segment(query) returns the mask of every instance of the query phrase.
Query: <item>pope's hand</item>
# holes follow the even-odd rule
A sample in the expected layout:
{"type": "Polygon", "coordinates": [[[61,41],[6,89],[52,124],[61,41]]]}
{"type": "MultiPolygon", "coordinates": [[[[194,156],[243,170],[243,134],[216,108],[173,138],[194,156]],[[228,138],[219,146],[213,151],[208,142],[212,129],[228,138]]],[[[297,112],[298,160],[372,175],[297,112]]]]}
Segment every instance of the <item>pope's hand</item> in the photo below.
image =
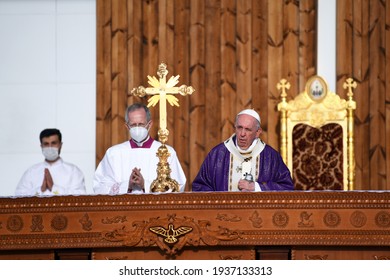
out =
{"type": "Polygon", "coordinates": [[[255,190],[255,183],[253,181],[243,180],[245,179],[240,179],[238,183],[238,188],[239,190],[244,192],[253,191],[255,190]]]}

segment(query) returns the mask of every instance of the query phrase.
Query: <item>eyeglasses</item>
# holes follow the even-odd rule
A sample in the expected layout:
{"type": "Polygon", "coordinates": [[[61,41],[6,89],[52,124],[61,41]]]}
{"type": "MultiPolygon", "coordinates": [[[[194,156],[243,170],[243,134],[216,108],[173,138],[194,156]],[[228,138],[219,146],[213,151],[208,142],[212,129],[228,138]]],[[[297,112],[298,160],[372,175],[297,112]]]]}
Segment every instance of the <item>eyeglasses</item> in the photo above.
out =
{"type": "Polygon", "coordinates": [[[145,124],[141,123],[136,123],[132,124],[126,123],[126,124],[129,128],[142,127],[146,128],[147,127],[149,123],[145,124]]]}

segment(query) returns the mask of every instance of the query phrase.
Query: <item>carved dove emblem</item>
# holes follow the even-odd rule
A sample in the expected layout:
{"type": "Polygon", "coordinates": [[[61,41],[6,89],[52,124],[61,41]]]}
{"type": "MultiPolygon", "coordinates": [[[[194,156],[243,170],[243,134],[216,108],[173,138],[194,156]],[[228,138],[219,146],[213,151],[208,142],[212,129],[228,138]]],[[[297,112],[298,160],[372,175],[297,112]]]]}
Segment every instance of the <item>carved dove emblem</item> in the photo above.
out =
{"type": "Polygon", "coordinates": [[[171,244],[177,242],[178,240],[176,237],[183,235],[193,230],[189,227],[182,226],[176,229],[175,230],[173,224],[169,224],[167,229],[161,226],[153,227],[149,228],[149,230],[155,233],[164,237],[165,237],[164,241],[171,244]]]}

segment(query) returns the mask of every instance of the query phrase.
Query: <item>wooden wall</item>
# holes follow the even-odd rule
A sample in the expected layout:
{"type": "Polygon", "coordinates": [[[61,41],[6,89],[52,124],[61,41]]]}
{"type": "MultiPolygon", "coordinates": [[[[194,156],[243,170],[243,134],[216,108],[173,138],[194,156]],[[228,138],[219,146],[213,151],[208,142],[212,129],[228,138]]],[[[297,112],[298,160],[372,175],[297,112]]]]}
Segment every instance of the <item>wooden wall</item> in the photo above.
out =
{"type": "MultiPolygon", "coordinates": [[[[180,75],[180,84],[192,85],[197,91],[191,96],[179,97],[180,107],[168,107],[169,142],[176,150],[188,180],[187,191],[191,188],[191,183],[208,151],[233,133],[233,124],[236,113],[245,108],[253,108],[259,112],[262,118],[263,140],[279,150],[279,116],[276,106],[279,101],[279,93],[275,86],[282,77],[288,79],[292,86],[288,93],[293,97],[303,90],[306,80],[316,73],[317,44],[316,39],[317,0],[142,0],[97,0],[97,122],[96,165],[100,162],[107,147],[128,140],[128,133],[124,125],[124,112],[127,105],[136,101],[147,102],[129,94],[131,89],[140,85],[147,86],[147,75],[156,76],[157,67],[162,61],[168,65],[168,78],[172,75],[180,75]]],[[[357,172],[356,189],[390,189],[390,179],[385,178],[390,169],[386,154],[390,153],[390,141],[383,138],[390,135],[389,94],[386,89],[386,16],[390,11],[386,1],[365,1],[339,0],[337,21],[338,47],[337,77],[339,92],[345,78],[351,76],[359,82],[356,98],[358,105],[356,121],[357,172]],[[381,133],[374,135],[378,125],[382,128],[381,133]],[[377,68],[374,72],[367,71],[371,67],[377,68]],[[369,20],[371,27],[366,29],[369,20]],[[379,12],[373,13],[373,7],[379,12]],[[372,30],[378,28],[372,36],[372,30]]],[[[154,123],[152,134],[155,138],[158,124],[158,106],[152,109],[154,123]]]]}
{"type": "Polygon", "coordinates": [[[347,76],[352,76],[358,84],[354,97],[357,103],[357,109],[355,113],[355,131],[356,189],[369,189],[390,190],[390,86],[389,82],[390,72],[390,0],[337,0],[337,91],[343,93],[342,84],[347,76]]]}

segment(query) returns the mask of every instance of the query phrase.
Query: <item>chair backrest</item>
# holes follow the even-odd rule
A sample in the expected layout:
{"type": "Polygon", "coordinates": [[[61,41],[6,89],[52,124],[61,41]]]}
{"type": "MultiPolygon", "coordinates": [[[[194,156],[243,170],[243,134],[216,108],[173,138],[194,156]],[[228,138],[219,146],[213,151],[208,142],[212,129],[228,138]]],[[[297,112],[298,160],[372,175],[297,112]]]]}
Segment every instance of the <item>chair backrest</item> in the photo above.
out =
{"type": "Polygon", "coordinates": [[[352,89],[356,87],[356,83],[350,77],[343,85],[347,92],[348,100],[343,99],[335,93],[328,90],[328,86],[325,80],[320,76],[313,76],[307,81],[304,91],[300,93],[293,99],[287,102],[287,91],[291,85],[283,78],[276,87],[281,91],[281,101],[278,105],[280,116],[281,145],[280,152],[292,175],[296,190],[354,190],[355,165],[354,150],[354,129],[353,112],[356,108],[356,103],[353,99],[352,89]]]}

